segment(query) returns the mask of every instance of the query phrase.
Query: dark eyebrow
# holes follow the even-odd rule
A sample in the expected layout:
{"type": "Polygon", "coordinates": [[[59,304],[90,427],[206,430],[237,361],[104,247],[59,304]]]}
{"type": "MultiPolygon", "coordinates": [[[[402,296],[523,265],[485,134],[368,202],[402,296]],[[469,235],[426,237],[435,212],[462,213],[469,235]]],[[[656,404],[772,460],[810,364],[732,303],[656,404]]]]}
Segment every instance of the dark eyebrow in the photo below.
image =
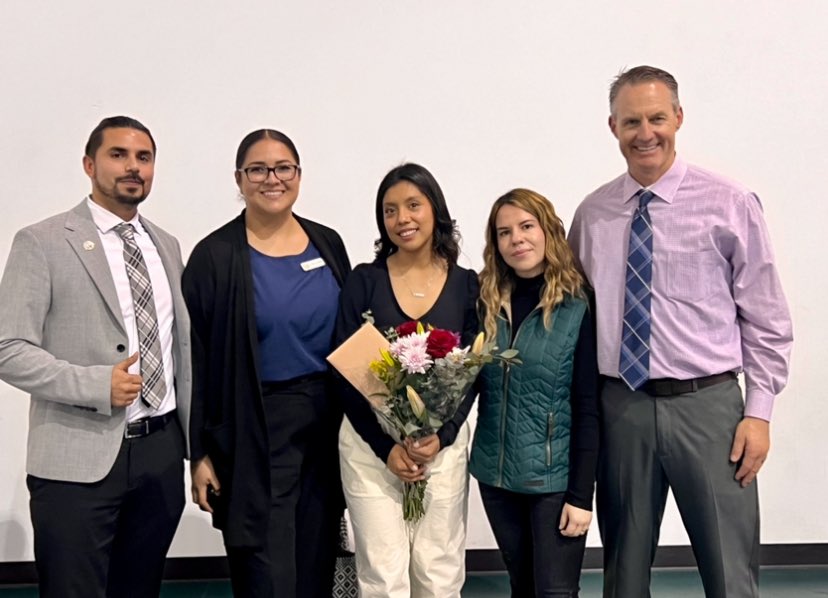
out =
{"type": "MultiPolygon", "coordinates": [[[[292,161],[288,159],[283,159],[275,162],[275,166],[286,165],[295,165],[292,161]]],[[[264,161],[258,160],[260,161],[255,161],[251,162],[245,167],[258,166],[263,166],[267,167],[267,163],[264,161]]]]}

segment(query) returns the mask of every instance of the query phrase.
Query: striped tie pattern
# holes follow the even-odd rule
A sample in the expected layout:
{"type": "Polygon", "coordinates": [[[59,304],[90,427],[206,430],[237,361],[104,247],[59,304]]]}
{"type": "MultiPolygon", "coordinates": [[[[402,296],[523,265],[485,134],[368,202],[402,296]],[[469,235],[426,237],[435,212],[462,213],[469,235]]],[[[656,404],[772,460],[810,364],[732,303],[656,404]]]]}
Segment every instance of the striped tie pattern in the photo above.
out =
{"type": "Polygon", "coordinates": [[[133,224],[121,223],[115,227],[116,232],[122,237],[124,258],[132,294],[140,351],[140,373],[142,377],[142,402],[155,409],[159,408],[166,394],[166,386],[155,306],[151,282],[147,268],[141,252],[135,241],[133,224]]]}
{"type": "Polygon", "coordinates": [[[622,338],[619,365],[619,375],[631,390],[638,390],[649,378],[651,314],[652,253],[653,247],[652,225],[647,206],[654,195],[651,191],[643,190],[639,193],[639,205],[634,214],[630,231],[628,255],[626,266],[626,278],[622,338]]]}

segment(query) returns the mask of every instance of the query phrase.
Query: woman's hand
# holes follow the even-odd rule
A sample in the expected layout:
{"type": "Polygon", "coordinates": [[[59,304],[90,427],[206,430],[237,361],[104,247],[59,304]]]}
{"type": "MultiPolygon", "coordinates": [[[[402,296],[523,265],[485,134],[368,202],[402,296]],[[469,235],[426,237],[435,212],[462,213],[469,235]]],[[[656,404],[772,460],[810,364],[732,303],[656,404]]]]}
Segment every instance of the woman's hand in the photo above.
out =
{"type": "Polygon", "coordinates": [[[395,444],[389,454],[386,465],[391,472],[404,482],[413,483],[425,479],[425,466],[417,463],[409,456],[405,448],[399,444],[395,444]]]}
{"type": "Polygon", "coordinates": [[[217,478],[211,461],[208,455],[198,461],[191,464],[191,492],[193,502],[198,505],[201,510],[211,513],[214,512],[208,501],[208,494],[211,492],[217,495],[220,493],[220,484],[217,478]]]}
{"type": "Polygon", "coordinates": [[[439,437],[435,434],[430,435],[416,440],[409,438],[405,438],[405,447],[408,455],[416,464],[427,464],[434,460],[441,449],[439,437]]]}
{"type": "Polygon", "coordinates": [[[573,506],[566,502],[563,508],[559,525],[559,529],[562,535],[569,537],[576,537],[585,535],[589,528],[592,518],[592,512],[584,509],[573,506]]]}

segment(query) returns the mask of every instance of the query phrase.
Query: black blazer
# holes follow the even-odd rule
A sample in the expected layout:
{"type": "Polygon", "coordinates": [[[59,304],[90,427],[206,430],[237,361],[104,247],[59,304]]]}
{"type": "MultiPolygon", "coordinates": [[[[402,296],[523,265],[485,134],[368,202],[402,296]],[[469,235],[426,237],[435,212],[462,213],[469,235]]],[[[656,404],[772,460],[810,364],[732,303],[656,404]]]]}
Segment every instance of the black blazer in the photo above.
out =
{"type": "MultiPolygon", "coordinates": [[[[232,546],[262,546],[267,528],[270,500],[268,443],[258,369],[258,344],[254,305],[253,279],[243,213],[206,237],[193,250],[183,274],[182,289],[191,316],[193,376],[192,411],[190,421],[190,455],[194,462],[209,454],[222,486],[222,508],[214,510],[213,524],[224,531],[225,543],[232,546]]],[[[345,248],[339,234],[328,227],[294,215],[329,267],[341,287],[351,268],[345,248]]]]}

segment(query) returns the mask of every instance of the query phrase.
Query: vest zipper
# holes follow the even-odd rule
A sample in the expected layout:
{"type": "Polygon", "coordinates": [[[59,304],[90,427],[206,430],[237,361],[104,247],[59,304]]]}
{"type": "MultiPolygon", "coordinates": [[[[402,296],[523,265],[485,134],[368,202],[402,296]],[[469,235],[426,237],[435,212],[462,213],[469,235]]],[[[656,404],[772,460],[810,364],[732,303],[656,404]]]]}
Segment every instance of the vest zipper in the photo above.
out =
{"type": "MultiPolygon", "coordinates": [[[[506,415],[506,407],[508,400],[508,384],[510,369],[510,364],[507,362],[503,364],[503,398],[501,406],[501,413],[498,464],[498,477],[496,487],[503,487],[503,468],[505,456],[505,437],[506,415]]],[[[511,338],[511,322],[507,319],[507,333],[511,338]]]]}
{"type": "MultiPolygon", "coordinates": [[[[505,457],[505,448],[506,418],[508,399],[508,385],[509,381],[511,364],[505,362],[503,377],[503,399],[501,409],[500,444],[498,463],[498,480],[496,486],[503,487],[503,468],[505,457]]],[[[509,345],[509,349],[514,348],[524,324],[539,307],[535,307],[525,318],[516,331],[514,340],[509,345]]],[[[511,338],[511,320],[506,318],[508,338],[511,338]]]]}
{"type": "Polygon", "coordinates": [[[548,412],[547,417],[547,428],[546,451],[546,464],[547,468],[551,466],[552,460],[552,438],[554,427],[554,412],[548,412]]]}

